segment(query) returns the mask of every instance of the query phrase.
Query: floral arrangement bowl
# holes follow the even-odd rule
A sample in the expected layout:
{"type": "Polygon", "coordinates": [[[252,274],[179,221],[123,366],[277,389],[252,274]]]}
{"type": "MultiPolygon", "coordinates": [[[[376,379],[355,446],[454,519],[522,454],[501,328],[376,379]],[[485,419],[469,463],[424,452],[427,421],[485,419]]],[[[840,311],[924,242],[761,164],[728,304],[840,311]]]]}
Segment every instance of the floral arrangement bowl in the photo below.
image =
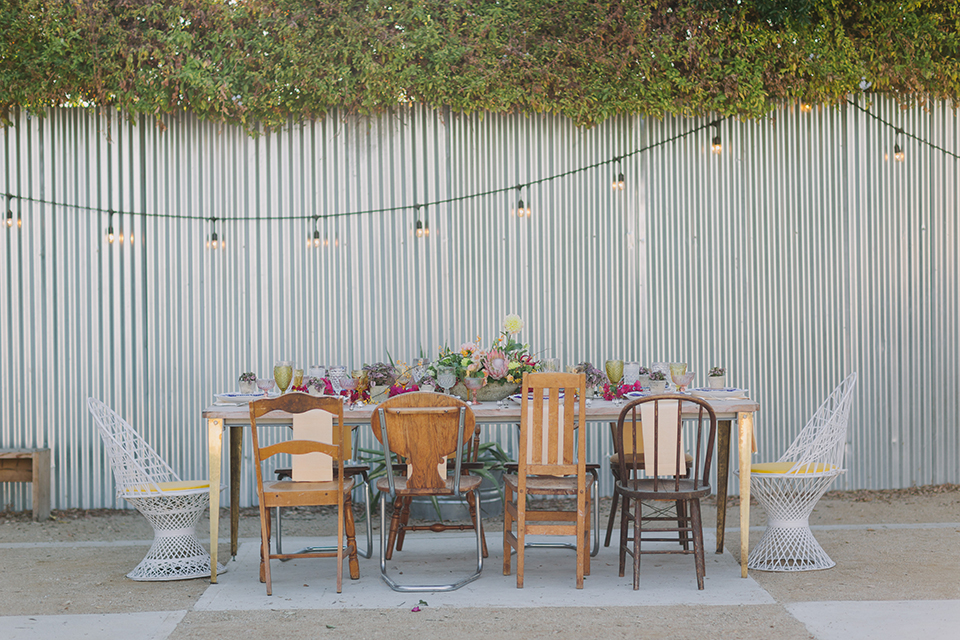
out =
{"type": "Polygon", "coordinates": [[[257,391],[257,375],[253,372],[245,372],[240,375],[238,380],[240,391],[241,393],[252,394],[257,391]]]}
{"type": "Polygon", "coordinates": [[[440,368],[449,367],[454,369],[459,381],[452,389],[453,393],[464,399],[469,398],[469,392],[461,381],[467,377],[483,377],[486,381],[485,385],[477,391],[477,399],[482,402],[492,402],[506,398],[518,389],[524,373],[537,370],[538,362],[528,353],[529,345],[520,342],[514,337],[523,329],[524,321],[517,314],[508,314],[503,321],[501,332],[488,350],[480,347],[481,339],[479,335],[474,341],[462,343],[457,351],[447,346],[441,347],[438,358],[427,368],[427,375],[436,379],[440,368]]]}

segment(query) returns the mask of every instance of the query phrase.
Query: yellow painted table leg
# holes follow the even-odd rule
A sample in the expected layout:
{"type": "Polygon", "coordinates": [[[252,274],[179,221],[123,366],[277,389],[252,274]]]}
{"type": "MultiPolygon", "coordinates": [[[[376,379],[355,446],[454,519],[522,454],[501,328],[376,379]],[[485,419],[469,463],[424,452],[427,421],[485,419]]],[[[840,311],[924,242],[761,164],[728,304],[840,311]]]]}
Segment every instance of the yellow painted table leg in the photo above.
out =
{"type": "Polygon", "coordinates": [[[750,478],[752,454],[754,445],[753,434],[753,414],[748,412],[738,413],[738,444],[740,479],[740,517],[741,551],[741,570],[742,578],[747,578],[747,565],[749,550],[750,502],[750,478]]]}
{"type": "Polygon", "coordinates": [[[209,466],[209,485],[210,497],[209,501],[210,517],[210,533],[211,583],[217,584],[218,545],[218,535],[221,477],[222,440],[223,428],[223,418],[212,418],[207,420],[208,432],[209,466]]]}

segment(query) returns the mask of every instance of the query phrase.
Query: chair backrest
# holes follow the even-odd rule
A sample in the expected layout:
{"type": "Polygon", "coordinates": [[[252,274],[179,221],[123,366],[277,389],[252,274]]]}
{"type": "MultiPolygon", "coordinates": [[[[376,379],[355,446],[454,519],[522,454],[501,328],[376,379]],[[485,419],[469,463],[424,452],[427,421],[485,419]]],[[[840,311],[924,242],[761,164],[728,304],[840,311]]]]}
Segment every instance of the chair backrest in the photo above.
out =
{"type": "Polygon", "coordinates": [[[620,412],[614,434],[616,451],[645,451],[643,464],[639,456],[619,455],[620,476],[624,481],[644,476],[654,479],[653,491],[678,491],[683,473],[676,473],[684,468],[696,487],[708,481],[711,467],[718,420],[712,406],[703,399],[682,394],[663,394],[636,399],[626,404],[620,412]],[[693,438],[693,453],[690,468],[686,469],[684,445],[684,422],[688,436],[693,438]],[[643,426],[648,428],[648,440],[645,447],[643,441],[643,426]],[[648,424],[644,425],[642,415],[647,414],[648,424]],[[705,422],[708,430],[704,439],[705,422]],[[645,412],[644,407],[653,409],[645,412]]]}
{"type": "MultiPolygon", "coordinates": [[[[277,454],[303,455],[313,453],[319,453],[332,457],[343,468],[347,448],[344,446],[345,430],[343,415],[343,402],[341,398],[328,396],[316,397],[304,393],[294,392],[276,397],[253,401],[249,405],[249,409],[258,491],[262,491],[263,483],[262,462],[277,454]],[[328,443],[311,440],[288,440],[272,445],[260,447],[257,420],[273,411],[281,411],[291,414],[301,414],[312,410],[323,410],[333,415],[337,419],[333,425],[332,442],[328,443]]],[[[337,473],[336,476],[342,492],[344,474],[337,473]]]]}
{"type": "Polygon", "coordinates": [[[518,470],[521,477],[527,475],[552,475],[559,476],[576,474],[581,478],[585,472],[585,410],[586,387],[585,374],[543,372],[545,373],[524,373],[521,389],[522,394],[521,407],[518,470]]]}
{"type": "Polygon", "coordinates": [[[475,417],[468,405],[455,396],[426,392],[411,392],[389,398],[377,406],[370,418],[374,434],[384,447],[387,477],[391,493],[395,493],[393,467],[390,453],[395,453],[405,459],[411,468],[406,485],[408,493],[421,492],[426,495],[446,489],[445,458],[453,454],[455,463],[453,492],[458,494],[464,445],[475,433],[475,417]]]}
{"type": "Polygon", "coordinates": [[[859,375],[855,372],[847,376],[819,407],[778,462],[791,462],[795,463],[788,473],[817,471],[824,465],[831,469],[842,470],[846,443],[847,429],[854,391],[859,375]]]}
{"type": "Polygon", "coordinates": [[[174,471],[140,435],[128,423],[109,407],[97,399],[88,397],[87,405],[97,425],[99,433],[108,455],[116,483],[118,496],[125,497],[162,493],[160,483],[180,481],[180,477],[174,471]]]}

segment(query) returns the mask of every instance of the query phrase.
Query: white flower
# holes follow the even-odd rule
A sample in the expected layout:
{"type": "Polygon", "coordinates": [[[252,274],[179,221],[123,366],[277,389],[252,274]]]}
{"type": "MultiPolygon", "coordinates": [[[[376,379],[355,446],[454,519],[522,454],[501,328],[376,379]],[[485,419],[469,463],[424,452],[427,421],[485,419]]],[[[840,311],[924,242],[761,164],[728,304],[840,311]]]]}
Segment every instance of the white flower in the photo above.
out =
{"type": "Polygon", "coordinates": [[[503,329],[510,334],[514,335],[520,332],[524,326],[524,323],[518,314],[508,314],[503,321],[503,329]]]}

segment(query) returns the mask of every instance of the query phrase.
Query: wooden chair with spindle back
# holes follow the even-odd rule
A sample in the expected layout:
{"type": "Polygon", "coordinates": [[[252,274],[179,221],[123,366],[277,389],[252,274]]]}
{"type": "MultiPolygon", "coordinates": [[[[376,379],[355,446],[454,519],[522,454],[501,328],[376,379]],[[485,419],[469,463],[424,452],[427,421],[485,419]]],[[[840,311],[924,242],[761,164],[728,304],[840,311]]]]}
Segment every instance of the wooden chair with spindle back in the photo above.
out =
{"type": "Polygon", "coordinates": [[[618,419],[615,438],[617,451],[636,451],[642,446],[645,454],[642,460],[640,456],[621,455],[619,459],[619,475],[617,490],[624,500],[633,503],[633,514],[624,513],[621,521],[619,575],[624,577],[626,553],[632,554],[634,563],[634,589],[639,589],[640,555],[673,553],[694,554],[698,589],[704,589],[705,566],[700,501],[711,493],[709,477],[717,426],[716,414],[710,404],[700,398],[677,394],[661,394],[633,400],[624,406],[618,419]],[[656,513],[651,516],[644,516],[642,502],[686,503],[679,510],[690,517],[656,513]],[[696,424],[687,430],[692,438],[693,455],[688,466],[684,451],[684,409],[688,414],[687,419],[696,424]],[[650,542],[674,542],[678,539],[693,538],[693,549],[651,547],[650,542]],[[670,537],[641,537],[644,531],[651,533],[670,534],[670,537]],[[665,526],[644,528],[643,524],[663,522],[665,526]],[[709,423],[709,431],[704,440],[704,421],[709,423]],[[633,537],[628,534],[629,521],[633,522],[633,537]],[[633,550],[628,548],[632,540],[633,550]]]}
{"type": "Polygon", "coordinates": [[[510,575],[512,550],[517,553],[517,588],[523,588],[525,563],[524,551],[526,535],[576,536],[576,587],[583,588],[584,576],[590,574],[590,492],[595,478],[586,471],[585,408],[586,384],[584,373],[524,373],[522,387],[519,452],[517,474],[505,474],[504,545],[503,575],[510,575]],[[528,509],[527,496],[575,496],[578,504],[574,511],[558,509],[528,509]]]}

